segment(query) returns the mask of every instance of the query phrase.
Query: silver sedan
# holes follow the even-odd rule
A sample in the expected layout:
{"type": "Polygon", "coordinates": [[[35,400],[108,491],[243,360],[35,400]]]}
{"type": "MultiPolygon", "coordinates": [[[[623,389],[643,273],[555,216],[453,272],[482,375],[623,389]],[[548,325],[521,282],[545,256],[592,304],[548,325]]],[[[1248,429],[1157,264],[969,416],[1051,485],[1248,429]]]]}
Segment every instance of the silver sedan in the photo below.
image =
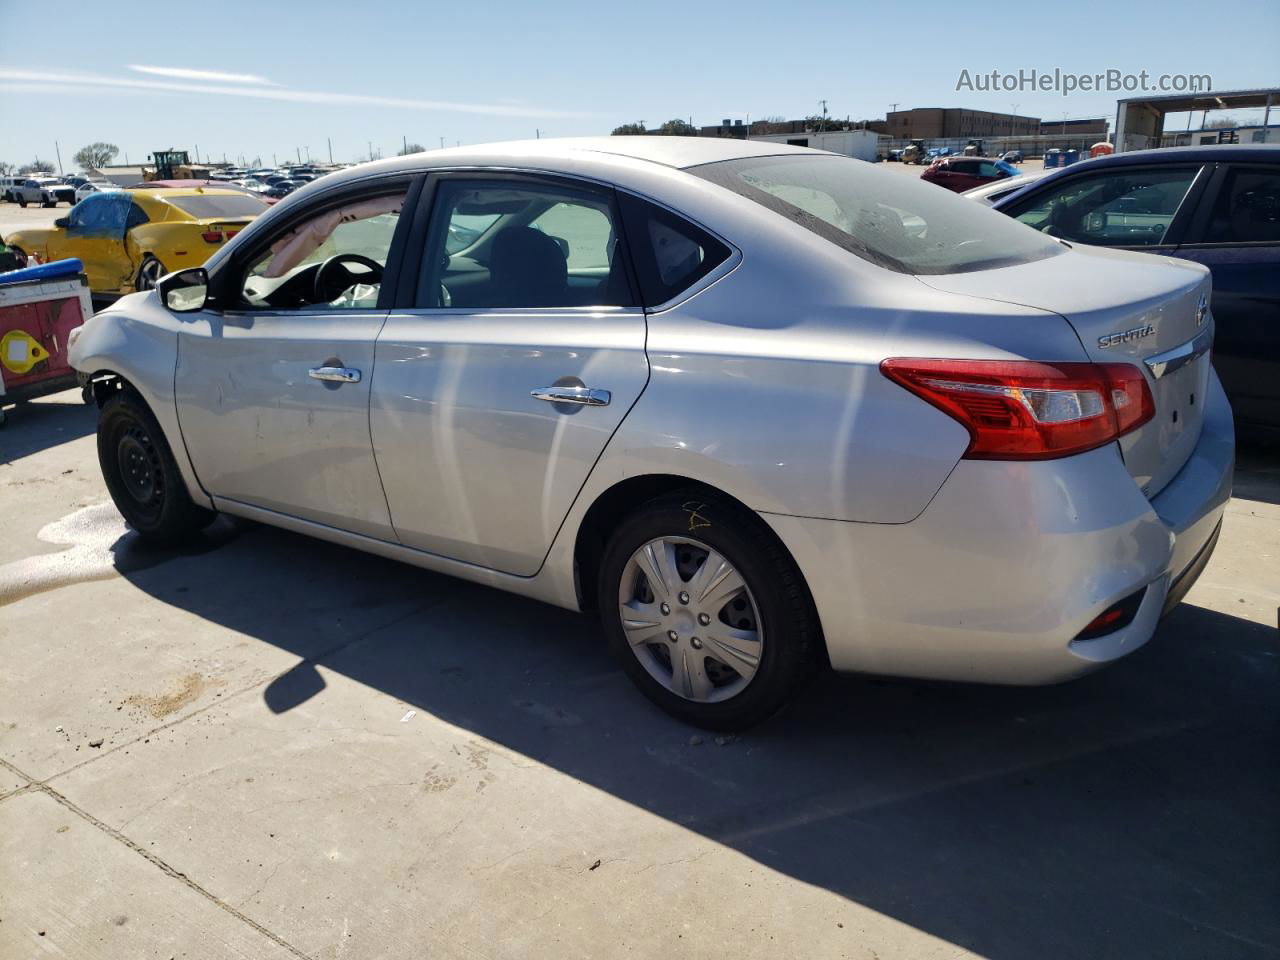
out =
{"type": "Polygon", "coordinates": [[[420,154],[348,169],[298,191],[223,246],[205,267],[166,276],[157,290],[128,296],[81,327],[70,354],[98,396],[100,463],[116,506],[141,536],[165,542],[197,534],[219,512],[246,517],[600,616],[604,634],[641,691],[689,723],[730,730],[760,721],[790,701],[815,668],[1002,683],[1039,684],[1077,676],[1142,647],[1208,562],[1230,490],[1234,447],[1230,411],[1212,367],[1208,271],[1190,262],[1070,246],[948,192],[845,157],[766,143],[697,138],[617,137],[501,144],[420,154]]]}

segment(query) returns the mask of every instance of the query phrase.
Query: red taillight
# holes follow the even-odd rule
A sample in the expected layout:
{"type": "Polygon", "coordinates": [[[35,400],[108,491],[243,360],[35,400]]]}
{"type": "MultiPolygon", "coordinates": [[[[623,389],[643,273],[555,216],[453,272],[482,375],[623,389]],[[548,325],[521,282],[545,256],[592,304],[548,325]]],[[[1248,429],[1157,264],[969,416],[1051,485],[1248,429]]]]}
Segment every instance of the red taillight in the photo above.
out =
{"type": "Polygon", "coordinates": [[[1129,364],[1053,363],[1014,361],[920,359],[887,359],[880,364],[883,374],[956,419],[968,429],[972,439],[964,457],[971,459],[1034,460],[1065,456],[1101,446],[1142,425],[1154,416],[1154,401],[1141,369],[1129,364]]]}
{"type": "Polygon", "coordinates": [[[225,237],[221,231],[207,231],[202,234],[203,239],[207,242],[212,243],[221,243],[225,237]]]}

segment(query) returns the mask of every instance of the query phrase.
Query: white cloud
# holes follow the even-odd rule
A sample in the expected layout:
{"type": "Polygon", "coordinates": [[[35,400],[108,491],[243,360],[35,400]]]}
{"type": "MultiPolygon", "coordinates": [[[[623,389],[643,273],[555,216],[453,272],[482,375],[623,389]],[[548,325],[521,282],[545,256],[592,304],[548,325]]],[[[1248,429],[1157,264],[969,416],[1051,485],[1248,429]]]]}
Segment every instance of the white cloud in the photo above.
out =
{"type": "Polygon", "coordinates": [[[131,64],[128,69],[140,73],[185,80],[276,86],[273,82],[263,77],[255,75],[193,69],[131,64]]]}
{"type": "Polygon", "coordinates": [[[276,86],[262,87],[187,83],[69,72],[60,72],[0,67],[0,81],[47,84],[54,88],[83,88],[87,85],[99,93],[121,90],[141,90],[215,96],[224,96],[337,106],[350,105],[368,105],[410,110],[535,118],[571,118],[584,116],[580,112],[502,104],[428,100],[348,93],[297,90],[276,86]]]}

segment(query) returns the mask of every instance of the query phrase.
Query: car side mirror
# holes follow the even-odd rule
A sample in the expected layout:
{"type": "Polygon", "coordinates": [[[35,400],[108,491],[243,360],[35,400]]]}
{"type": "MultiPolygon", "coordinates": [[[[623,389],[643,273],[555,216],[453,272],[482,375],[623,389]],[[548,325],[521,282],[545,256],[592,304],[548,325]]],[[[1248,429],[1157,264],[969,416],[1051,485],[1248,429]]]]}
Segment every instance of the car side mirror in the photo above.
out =
{"type": "Polygon", "coordinates": [[[70,224],[70,217],[59,217],[54,222],[54,227],[64,229],[68,228],[70,224]]]}
{"type": "Polygon", "coordinates": [[[162,277],[156,285],[165,308],[177,313],[199,311],[205,307],[208,297],[208,273],[203,267],[183,270],[162,277]]]}

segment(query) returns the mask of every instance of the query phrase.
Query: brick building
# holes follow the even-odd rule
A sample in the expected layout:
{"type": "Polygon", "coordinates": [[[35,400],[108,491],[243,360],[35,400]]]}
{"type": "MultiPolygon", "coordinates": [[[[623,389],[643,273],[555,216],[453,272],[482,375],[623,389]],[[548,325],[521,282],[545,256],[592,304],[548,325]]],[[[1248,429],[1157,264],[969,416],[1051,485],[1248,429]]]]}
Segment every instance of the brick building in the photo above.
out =
{"type": "Polygon", "coordinates": [[[891,111],[886,115],[885,131],[890,137],[904,139],[978,138],[1040,135],[1041,129],[1041,118],[960,108],[913,108],[908,110],[891,111]]]}

